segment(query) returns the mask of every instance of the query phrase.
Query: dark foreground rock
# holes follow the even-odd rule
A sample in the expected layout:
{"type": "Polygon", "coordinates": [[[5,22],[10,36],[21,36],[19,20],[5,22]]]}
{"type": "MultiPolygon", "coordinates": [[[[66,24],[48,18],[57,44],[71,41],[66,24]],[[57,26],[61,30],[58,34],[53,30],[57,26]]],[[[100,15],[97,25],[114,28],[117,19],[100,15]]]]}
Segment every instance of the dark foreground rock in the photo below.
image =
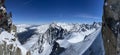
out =
{"type": "Polygon", "coordinates": [[[105,51],[105,55],[120,55],[120,0],[105,0],[104,5],[104,9],[103,16],[102,20],[103,20],[102,30],[102,34],[104,43],[105,51]]]}

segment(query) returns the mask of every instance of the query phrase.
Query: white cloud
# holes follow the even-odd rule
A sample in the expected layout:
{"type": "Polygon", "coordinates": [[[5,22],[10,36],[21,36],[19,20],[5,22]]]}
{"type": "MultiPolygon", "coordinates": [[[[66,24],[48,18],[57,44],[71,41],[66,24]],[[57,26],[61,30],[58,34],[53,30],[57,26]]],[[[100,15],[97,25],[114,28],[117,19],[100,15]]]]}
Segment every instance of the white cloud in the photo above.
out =
{"type": "Polygon", "coordinates": [[[75,17],[86,18],[97,19],[102,19],[100,17],[88,15],[80,14],[82,15],[75,15],[75,17]]]}

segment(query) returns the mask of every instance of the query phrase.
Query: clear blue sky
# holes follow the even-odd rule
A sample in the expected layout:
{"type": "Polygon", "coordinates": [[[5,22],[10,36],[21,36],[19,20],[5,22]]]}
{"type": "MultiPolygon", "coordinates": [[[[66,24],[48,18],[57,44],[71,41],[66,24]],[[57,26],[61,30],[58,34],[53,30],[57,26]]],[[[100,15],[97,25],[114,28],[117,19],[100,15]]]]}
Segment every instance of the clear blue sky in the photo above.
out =
{"type": "Polygon", "coordinates": [[[102,0],[6,0],[6,4],[5,2],[7,9],[8,12],[12,11],[13,15],[13,22],[17,24],[34,24],[49,23],[54,21],[59,22],[75,22],[75,23],[79,22],[79,23],[83,22],[87,22],[100,21],[102,20],[103,4],[104,1],[102,0]]]}

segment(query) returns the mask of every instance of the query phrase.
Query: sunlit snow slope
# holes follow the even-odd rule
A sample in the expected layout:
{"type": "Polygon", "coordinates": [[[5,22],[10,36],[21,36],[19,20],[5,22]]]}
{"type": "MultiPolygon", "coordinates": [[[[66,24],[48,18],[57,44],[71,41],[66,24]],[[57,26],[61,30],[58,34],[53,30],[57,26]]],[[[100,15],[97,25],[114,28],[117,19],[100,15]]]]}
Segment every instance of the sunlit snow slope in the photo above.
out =
{"type": "Polygon", "coordinates": [[[30,50],[31,54],[34,55],[92,55],[90,54],[95,55],[104,55],[104,51],[103,46],[101,35],[101,23],[97,23],[95,22],[92,24],[74,24],[70,23],[72,24],[62,23],[55,23],[39,25],[17,25],[18,31],[17,29],[18,37],[19,40],[26,49],[30,50]]]}

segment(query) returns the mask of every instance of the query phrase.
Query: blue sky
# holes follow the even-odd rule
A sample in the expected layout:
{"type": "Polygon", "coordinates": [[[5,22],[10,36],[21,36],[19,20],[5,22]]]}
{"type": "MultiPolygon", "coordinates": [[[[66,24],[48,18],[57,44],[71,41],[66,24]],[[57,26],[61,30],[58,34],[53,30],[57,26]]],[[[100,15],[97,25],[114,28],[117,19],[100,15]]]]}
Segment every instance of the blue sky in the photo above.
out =
{"type": "Polygon", "coordinates": [[[13,15],[13,19],[12,17],[14,23],[17,24],[39,24],[43,23],[58,22],[69,22],[80,23],[85,22],[85,23],[87,22],[100,21],[102,20],[103,4],[103,0],[6,0],[6,4],[5,2],[7,9],[8,13],[9,12],[11,11],[13,15]]]}

